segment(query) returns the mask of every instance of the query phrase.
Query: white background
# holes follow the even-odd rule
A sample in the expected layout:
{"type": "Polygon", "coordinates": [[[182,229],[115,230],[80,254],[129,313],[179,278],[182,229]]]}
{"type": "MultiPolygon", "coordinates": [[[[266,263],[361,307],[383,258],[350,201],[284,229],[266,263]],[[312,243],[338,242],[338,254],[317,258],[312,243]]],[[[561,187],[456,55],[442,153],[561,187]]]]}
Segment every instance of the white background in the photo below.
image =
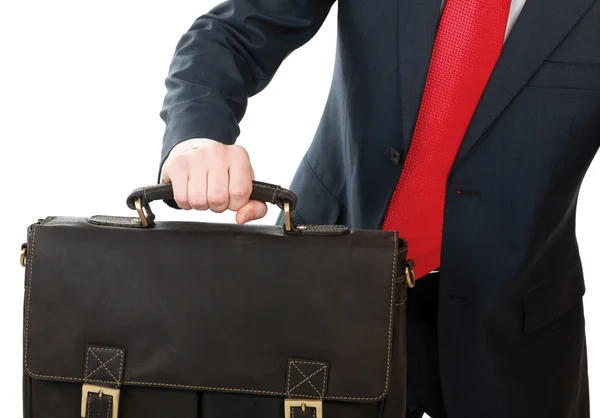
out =
{"type": "MultiPolygon", "coordinates": [[[[66,0],[47,1],[33,0],[0,3],[0,177],[0,306],[1,310],[0,379],[4,417],[21,417],[21,343],[23,288],[23,271],[18,264],[19,251],[28,225],[48,215],[90,216],[96,214],[130,215],[123,201],[132,188],[155,183],[157,175],[163,125],[158,116],[165,90],[163,82],[177,41],[195,19],[215,4],[216,0],[174,0],[158,2],[136,0],[93,2],[66,0]]],[[[242,133],[239,142],[249,150],[257,179],[287,186],[316,129],[329,88],[333,66],[336,27],[334,7],[324,26],[314,39],[287,59],[268,88],[250,101],[249,109],[241,125],[242,133]]],[[[600,393],[600,332],[595,319],[600,311],[600,268],[598,262],[599,205],[600,167],[596,160],[585,179],[578,207],[577,230],[587,281],[585,301],[588,334],[592,416],[600,406],[595,400],[600,393]]],[[[233,215],[176,211],[159,202],[152,207],[160,220],[187,219],[233,222],[233,215]]],[[[263,223],[273,223],[277,214],[272,210],[263,223]]]]}

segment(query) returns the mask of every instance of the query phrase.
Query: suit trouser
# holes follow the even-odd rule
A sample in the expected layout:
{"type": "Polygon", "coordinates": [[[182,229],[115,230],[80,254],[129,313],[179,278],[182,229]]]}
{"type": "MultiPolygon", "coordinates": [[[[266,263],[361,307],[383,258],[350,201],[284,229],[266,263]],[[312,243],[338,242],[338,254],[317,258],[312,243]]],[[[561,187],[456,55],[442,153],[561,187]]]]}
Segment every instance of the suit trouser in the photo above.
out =
{"type": "Polygon", "coordinates": [[[445,418],[446,416],[441,388],[438,351],[437,317],[438,309],[439,273],[431,273],[417,281],[416,286],[408,291],[408,295],[406,308],[407,312],[407,360],[408,364],[407,401],[407,418],[421,418],[425,412],[432,418],[445,418]]]}

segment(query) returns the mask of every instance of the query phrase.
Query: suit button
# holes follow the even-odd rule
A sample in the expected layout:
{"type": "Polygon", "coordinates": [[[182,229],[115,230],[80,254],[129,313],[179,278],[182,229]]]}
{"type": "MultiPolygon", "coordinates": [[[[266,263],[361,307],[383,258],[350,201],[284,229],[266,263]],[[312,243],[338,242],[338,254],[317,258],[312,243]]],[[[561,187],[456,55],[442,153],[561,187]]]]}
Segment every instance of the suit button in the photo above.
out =
{"type": "Polygon", "coordinates": [[[404,157],[404,155],[399,151],[392,147],[390,147],[390,159],[394,165],[398,166],[402,161],[404,157]]]}

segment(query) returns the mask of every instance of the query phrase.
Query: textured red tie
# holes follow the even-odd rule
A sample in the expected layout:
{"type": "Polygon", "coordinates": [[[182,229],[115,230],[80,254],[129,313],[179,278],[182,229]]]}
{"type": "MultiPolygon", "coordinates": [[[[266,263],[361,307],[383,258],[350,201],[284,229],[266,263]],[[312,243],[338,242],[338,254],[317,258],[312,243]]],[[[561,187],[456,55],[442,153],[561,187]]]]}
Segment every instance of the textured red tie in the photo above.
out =
{"type": "Polygon", "coordinates": [[[440,265],[445,195],[448,175],[474,112],[502,49],[511,0],[448,0],[442,15],[435,40],[423,97],[410,147],[401,176],[391,198],[383,226],[384,230],[397,230],[408,242],[408,256],[415,261],[415,277],[421,277],[440,265]]]}

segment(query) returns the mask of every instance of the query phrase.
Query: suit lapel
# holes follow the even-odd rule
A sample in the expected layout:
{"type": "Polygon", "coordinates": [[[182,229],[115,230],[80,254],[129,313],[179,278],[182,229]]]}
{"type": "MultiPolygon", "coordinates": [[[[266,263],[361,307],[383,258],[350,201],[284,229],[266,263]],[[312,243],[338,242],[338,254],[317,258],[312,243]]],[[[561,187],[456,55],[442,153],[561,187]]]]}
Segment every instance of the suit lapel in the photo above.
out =
{"type": "Polygon", "coordinates": [[[578,22],[595,0],[527,0],[523,9],[506,41],[499,59],[479,103],[455,161],[455,166],[466,156],[468,152],[490,127],[521,90],[543,62],[560,43],[574,26],[578,22]]]}
{"type": "Polygon", "coordinates": [[[415,125],[422,97],[432,51],[433,44],[440,15],[441,0],[400,0],[399,8],[400,72],[400,81],[403,124],[403,133],[404,151],[407,152],[415,125]]]}

